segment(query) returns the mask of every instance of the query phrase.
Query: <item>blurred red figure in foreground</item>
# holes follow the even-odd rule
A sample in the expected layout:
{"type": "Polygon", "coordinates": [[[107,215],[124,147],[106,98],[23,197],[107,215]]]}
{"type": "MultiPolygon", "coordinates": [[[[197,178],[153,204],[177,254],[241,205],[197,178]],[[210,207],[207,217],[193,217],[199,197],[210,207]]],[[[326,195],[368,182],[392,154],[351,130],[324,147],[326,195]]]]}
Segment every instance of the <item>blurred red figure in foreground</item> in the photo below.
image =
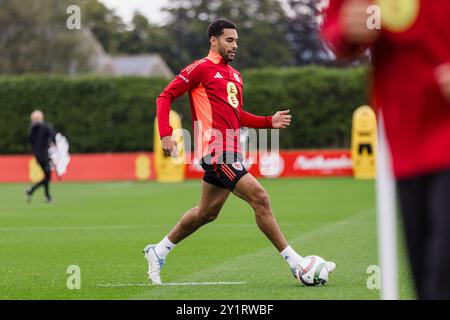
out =
{"type": "Polygon", "coordinates": [[[369,48],[371,54],[373,83],[372,92],[375,109],[382,111],[386,133],[392,156],[393,168],[396,179],[411,265],[419,299],[450,299],[450,113],[450,29],[448,20],[450,16],[450,0],[330,0],[323,27],[323,35],[339,59],[356,57],[369,48]],[[372,28],[379,12],[380,28],[372,28]]]}

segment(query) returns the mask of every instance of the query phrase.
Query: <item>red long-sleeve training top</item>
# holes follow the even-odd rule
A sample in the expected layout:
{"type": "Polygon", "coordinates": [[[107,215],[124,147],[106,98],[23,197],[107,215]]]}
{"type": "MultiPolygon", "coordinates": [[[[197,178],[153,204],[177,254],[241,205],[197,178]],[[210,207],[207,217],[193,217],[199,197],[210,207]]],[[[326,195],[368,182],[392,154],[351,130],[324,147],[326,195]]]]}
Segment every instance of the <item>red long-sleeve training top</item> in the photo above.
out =
{"type": "Polygon", "coordinates": [[[209,154],[219,154],[223,151],[240,152],[240,146],[239,131],[240,127],[263,128],[272,128],[272,116],[257,116],[243,110],[243,83],[240,73],[233,68],[217,53],[210,51],[207,57],[197,61],[185,68],[164,90],[156,100],[159,132],[161,137],[172,135],[172,129],[169,123],[169,118],[171,103],[187,91],[189,95],[194,129],[194,140],[197,156],[202,157],[209,154]]]}

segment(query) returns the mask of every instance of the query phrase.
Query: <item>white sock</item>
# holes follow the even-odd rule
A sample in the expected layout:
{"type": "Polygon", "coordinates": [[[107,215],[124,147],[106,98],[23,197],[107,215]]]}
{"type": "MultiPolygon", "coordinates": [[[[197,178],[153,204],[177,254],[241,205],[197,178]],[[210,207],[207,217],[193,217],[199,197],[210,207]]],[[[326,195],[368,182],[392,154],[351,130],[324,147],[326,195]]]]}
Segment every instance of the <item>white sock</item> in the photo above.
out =
{"type": "Polygon", "coordinates": [[[289,264],[290,268],[293,268],[299,265],[301,261],[302,257],[290,246],[289,246],[284,249],[284,250],[280,252],[280,254],[286,261],[289,264]]]}
{"type": "Polygon", "coordinates": [[[159,258],[163,259],[167,258],[166,257],[169,253],[176,245],[169,240],[167,236],[159,242],[155,248],[155,251],[159,258]]]}

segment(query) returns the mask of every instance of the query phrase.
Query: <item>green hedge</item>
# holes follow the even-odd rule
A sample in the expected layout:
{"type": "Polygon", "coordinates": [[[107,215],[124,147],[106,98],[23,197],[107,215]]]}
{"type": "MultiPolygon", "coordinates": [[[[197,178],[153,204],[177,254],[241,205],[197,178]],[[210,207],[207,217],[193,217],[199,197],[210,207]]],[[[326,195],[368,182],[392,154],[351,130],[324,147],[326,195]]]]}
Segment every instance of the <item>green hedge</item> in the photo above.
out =
{"type": "Polygon", "coordinates": [[[256,113],[273,113],[274,109],[289,108],[293,116],[293,121],[290,129],[280,132],[280,144],[282,148],[350,148],[352,114],[357,107],[367,103],[366,76],[366,69],[361,68],[349,69],[332,69],[316,67],[305,67],[276,70],[272,69],[264,70],[254,70],[244,73],[245,99],[246,108],[256,113]]]}
{"type": "MultiPolygon", "coordinates": [[[[168,79],[131,77],[121,78],[35,76],[0,77],[0,154],[18,154],[30,152],[26,137],[29,124],[29,114],[35,109],[42,109],[46,115],[46,119],[69,138],[72,153],[141,151],[152,150],[153,138],[153,123],[155,115],[155,99],[169,81],[168,79]]],[[[281,133],[281,148],[316,148],[349,147],[351,127],[351,116],[356,107],[366,103],[365,69],[328,69],[316,67],[300,68],[248,70],[243,72],[244,84],[244,109],[257,114],[271,114],[282,108],[291,108],[293,120],[291,128],[281,133]]],[[[182,114],[184,127],[191,129],[191,116],[188,99],[184,97],[175,104],[174,109],[182,114]]]]}

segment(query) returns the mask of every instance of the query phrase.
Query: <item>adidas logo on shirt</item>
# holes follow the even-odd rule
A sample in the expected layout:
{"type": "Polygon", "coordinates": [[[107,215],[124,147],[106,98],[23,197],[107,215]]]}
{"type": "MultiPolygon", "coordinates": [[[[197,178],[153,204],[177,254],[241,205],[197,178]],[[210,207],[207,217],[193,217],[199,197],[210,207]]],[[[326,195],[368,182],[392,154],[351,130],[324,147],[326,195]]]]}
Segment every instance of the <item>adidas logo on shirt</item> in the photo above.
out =
{"type": "Polygon", "coordinates": [[[223,77],[218,71],[215,76],[214,77],[214,78],[219,79],[223,79],[223,77]]]}

